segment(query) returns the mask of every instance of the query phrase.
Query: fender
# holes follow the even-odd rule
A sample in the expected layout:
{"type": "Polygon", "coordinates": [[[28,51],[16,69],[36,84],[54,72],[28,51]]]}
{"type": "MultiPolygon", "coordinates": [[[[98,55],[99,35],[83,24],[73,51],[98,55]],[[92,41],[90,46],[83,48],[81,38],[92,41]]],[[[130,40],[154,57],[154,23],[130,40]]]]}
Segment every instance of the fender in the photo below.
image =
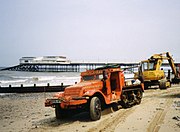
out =
{"type": "Polygon", "coordinates": [[[102,95],[102,96],[104,99],[106,104],[109,104],[110,102],[110,100],[101,92],[103,91],[93,89],[91,90],[89,90],[85,92],[83,96],[86,96],[91,97],[96,94],[98,94],[102,95]]]}
{"type": "Polygon", "coordinates": [[[55,96],[52,97],[56,98],[63,97],[64,96],[64,92],[59,92],[53,95],[55,96]]]}

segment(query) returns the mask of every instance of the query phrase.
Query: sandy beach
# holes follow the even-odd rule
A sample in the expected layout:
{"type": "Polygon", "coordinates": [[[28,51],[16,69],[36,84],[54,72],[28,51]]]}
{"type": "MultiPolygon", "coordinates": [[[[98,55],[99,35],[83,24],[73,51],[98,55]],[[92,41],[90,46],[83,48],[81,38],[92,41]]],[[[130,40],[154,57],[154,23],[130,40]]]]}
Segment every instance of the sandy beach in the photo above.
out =
{"type": "Polygon", "coordinates": [[[32,132],[37,131],[37,132],[50,131],[55,132],[55,131],[78,132],[102,132],[106,132],[133,131],[140,132],[145,131],[150,132],[154,131],[165,132],[176,132],[180,131],[180,85],[175,85],[170,88],[166,90],[152,89],[144,91],[144,96],[141,104],[127,109],[121,109],[115,112],[112,111],[111,108],[107,109],[102,112],[103,115],[101,119],[97,121],[91,121],[88,117],[88,113],[83,113],[79,114],[67,119],[62,120],[58,120],[55,118],[54,109],[44,107],[44,102],[46,97],[52,97],[53,93],[34,93],[18,94],[0,95],[0,132],[23,132],[28,131],[32,132]]]}

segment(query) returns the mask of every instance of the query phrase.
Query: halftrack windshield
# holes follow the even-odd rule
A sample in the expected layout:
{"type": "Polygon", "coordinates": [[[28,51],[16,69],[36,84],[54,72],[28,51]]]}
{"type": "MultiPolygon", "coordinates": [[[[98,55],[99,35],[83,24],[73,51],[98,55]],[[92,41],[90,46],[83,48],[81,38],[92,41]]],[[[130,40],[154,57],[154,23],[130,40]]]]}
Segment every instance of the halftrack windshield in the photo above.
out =
{"type": "Polygon", "coordinates": [[[103,78],[103,74],[99,74],[97,75],[88,75],[82,76],[82,81],[86,81],[95,80],[102,80],[103,78]]]}

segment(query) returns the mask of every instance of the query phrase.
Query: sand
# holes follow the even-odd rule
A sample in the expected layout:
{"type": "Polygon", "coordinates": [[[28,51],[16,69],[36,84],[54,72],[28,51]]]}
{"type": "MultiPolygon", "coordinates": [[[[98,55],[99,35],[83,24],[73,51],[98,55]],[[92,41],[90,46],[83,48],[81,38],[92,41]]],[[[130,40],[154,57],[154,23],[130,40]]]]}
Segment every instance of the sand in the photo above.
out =
{"type": "Polygon", "coordinates": [[[67,119],[62,120],[58,120],[55,118],[54,109],[49,107],[44,107],[44,102],[46,97],[52,97],[53,93],[46,93],[46,96],[42,93],[11,94],[5,95],[0,95],[0,132],[13,132],[15,131],[20,132],[24,132],[28,131],[32,132],[36,131],[37,132],[50,131],[54,132],[58,131],[75,132],[90,132],[94,131],[103,132],[115,132],[124,131],[122,132],[130,131],[128,132],[134,131],[139,132],[146,131],[150,132],[154,131],[165,132],[179,132],[180,130],[180,85],[175,85],[170,88],[166,90],[160,90],[155,88],[145,91],[141,104],[127,109],[121,109],[115,112],[113,112],[111,108],[109,108],[102,112],[102,118],[97,121],[91,121],[88,117],[88,113],[83,113],[79,114],[67,119]]]}

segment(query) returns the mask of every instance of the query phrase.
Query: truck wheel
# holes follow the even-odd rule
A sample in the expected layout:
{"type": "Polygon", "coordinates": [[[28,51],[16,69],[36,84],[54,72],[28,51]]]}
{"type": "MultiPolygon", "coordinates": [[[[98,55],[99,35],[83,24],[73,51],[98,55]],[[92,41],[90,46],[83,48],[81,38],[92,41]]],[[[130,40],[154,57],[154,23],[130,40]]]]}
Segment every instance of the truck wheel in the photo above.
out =
{"type": "Polygon", "coordinates": [[[67,117],[67,112],[66,114],[65,110],[61,109],[61,108],[59,104],[55,106],[55,111],[56,119],[62,119],[67,117]]]}
{"type": "Polygon", "coordinates": [[[114,112],[120,109],[119,105],[117,104],[119,103],[114,103],[111,105],[111,109],[113,113],[114,112]]]}
{"type": "Polygon", "coordinates": [[[123,95],[121,97],[121,104],[123,108],[129,108],[130,107],[127,93],[123,93],[123,95]]]}
{"type": "Polygon", "coordinates": [[[136,97],[137,101],[136,99],[136,104],[140,104],[141,103],[142,95],[142,91],[140,90],[138,91],[137,92],[136,97]]]}
{"type": "Polygon", "coordinates": [[[159,84],[159,88],[162,89],[167,89],[166,84],[166,80],[160,80],[159,84]]]}
{"type": "Polygon", "coordinates": [[[144,86],[145,91],[146,90],[150,87],[146,84],[144,86]]]}
{"type": "Polygon", "coordinates": [[[90,116],[91,120],[95,121],[100,119],[101,117],[101,103],[98,97],[93,97],[90,102],[90,116]]]}

